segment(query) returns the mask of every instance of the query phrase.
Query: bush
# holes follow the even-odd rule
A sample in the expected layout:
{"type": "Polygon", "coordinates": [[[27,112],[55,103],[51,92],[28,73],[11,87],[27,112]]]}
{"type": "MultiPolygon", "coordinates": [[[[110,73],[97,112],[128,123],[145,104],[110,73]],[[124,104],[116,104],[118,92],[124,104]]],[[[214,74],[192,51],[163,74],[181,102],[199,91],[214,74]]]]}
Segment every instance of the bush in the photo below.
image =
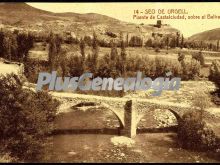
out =
{"type": "Polygon", "coordinates": [[[213,97],[212,99],[213,101],[216,105],[220,105],[220,62],[218,61],[214,61],[211,66],[210,69],[210,71],[209,80],[213,81],[216,85],[217,87],[216,91],[215,91],[212,93],[213,97]]]}
{"type": "Polygon", "coordinates": [[[212,62],[212,64],[210,68],[210,73],[209,78],[210,80],[215,82],[218,88],[220,88],[220,62],[216,60],[217,61],[212,62]]]}
{"type": "Polygon", "coordinates": [[[141,47],[143,44],[143,39],[142,41],[141,37],[137,36],[132,36],[129,42],[129,46],[134,47],[141,47]]]}
{"type": "Polygon", "coordinates": [[[145,42],[145,46],[148,47],[153,47],[153,42],[151,38],[150,38],[145,42]]]}
{"type": "Polygon", "coordinates": [[[160,49],[159,48],[155,48],[155,52],[159,53],[160,51],[160,49]]]}
{"type": "Polygon", "coordinates": [[[22,161],[35,161],[39,160],[42,156],[47,134],[49,134],[53,127],[53,121],[55,117],[56,111],[59,104],[57,100],[53,100],[51,96],[44,92],[40,92],[36,93],[28,89],[22,88],[22,84],[16,75],[9,75],[5,77],[0,77],[0,93],[1,97],[0,102],[0,141],[2,152],[6,152],[11,153],[11,156],[15,157],[22,161]]]}
{"type": "Polygon", "coordinates": [[[183,115],[182,121],[180,121],[178,129],[178,139],[179,143],[183,148],[188,149],[202,151],[204,151],[216,149],[217,145],[217,139],[214,133],[206,124],[203,120],[202,117],[202,111],[192,111],[183,115]]]}
{"type": "Polygon", "coordinates": [[[181,62],[185,59],[185,54],[183,54],[179,52],[178,55],[178,61],[181,62]]]}
{"type": "Polygon", "coordinates": [[[194,80],[200,76],[200,72],[201,66],[197,60],[193,59],[190,60],[192,61],[184,61],[186,60],[181,61],[182,70],[183,74],[181,76],[182,79],[185,80],[194,80]]]}
{"type": "Polygon", "coordinates": [[[105,34],[113,38],[116,38],[118,36],[114,33],[109,31],[108,30],[105,34]]]}
{"type": "Polygon", "coordinates": [[[203,66],[205,65],[205,60],[203,55],[201,51],[197,54],[193,54],[192,57],[194,59],[200,62],[200,65],[203,66]]]}
{"type": "Polygon", "coordinates": [[[24,62],[24,72],[25,76],[29,82],[33,83],[37,83],[38,78],[39,74],[39,72],[49,72],[49,68],[48,63],[47,61],[38,61],[32,60],[28,60],[24,62]]]}

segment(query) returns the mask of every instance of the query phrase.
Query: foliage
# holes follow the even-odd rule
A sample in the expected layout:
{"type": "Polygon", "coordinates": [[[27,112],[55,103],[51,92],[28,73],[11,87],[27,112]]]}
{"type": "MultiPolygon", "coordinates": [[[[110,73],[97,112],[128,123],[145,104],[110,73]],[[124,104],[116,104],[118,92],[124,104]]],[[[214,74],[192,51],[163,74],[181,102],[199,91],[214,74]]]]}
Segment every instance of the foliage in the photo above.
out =
{"type": "Polygon", "coordinates": [[[7,152],[11,154],[11,156],[19,158],[19,160],[24,161],[35,161],[39,159],[42,155],[46,137],[51,131],[53,127],[53,122],[56,112],[57,108],[59,104],[58,101],[54,100],[51,96],[44,92],[40,92],[36,93],[28,89],[22,89],[22,83],[16,75],[8,75],[8,76],[0,78],[0,93],[1,97],[0,102],[0,135],[1,147],[2,151],[7,152]]]}
{"type": "Polygon", "coordinates": [[[116,38],[117,36],[115,33],[108,31],[107,30],[106,35],[107,35],[113,38],[116,38]]]}
{"type": "Polygon", "coordinates": [[[217,146],[217,141],[216,137],[214,133],[207,125],[204,121],[202,117],[202,112],[200,111],[196,111],[196,110],[187,113],[183,115],[182,121],[179,123],[178,132],[178,139],[179,143],[182,147],[187,149],[203,151],[212,150],[216,148],[217,146]]]}
{"type": "Polygon", "coordinates": [[[25,61],[24,66],[24,72],[25,76],[29,82],[33,83],[37,83],[37,79],[38,79],[39,72],[49,72],[49,70],[48,63],[43,61],[39,62],[41,61],[36,61],[28,59],[29,60],[25,61]]]}
{"type": "Polygon", "coordinates": [[[210,103],[211,102],[209,93],[207,93],[203,91],[200,89],[201,90],[197,90],[194,95],[193,97],[194,99],[192,101],[193,106],[198,107],[201,111],[202,109],[201,113],[202,111],[211,106],[210,103]]]}
{"type": "Polygon", "coordinates": [[[78,66],[81,66],[82,60],[82,58],[81,57],[77,55],[74,55],[72,56],[68,59],[69,61],[67,65],[69,69],[69,72],[70,76],[77,77],[81,76],[82,73],[83,75],[83,68],[78,66]]]}
{"type": "Polygon", "coordinates": [[[194,54],[193,53],[192,58],[200,62],[200,65],[203,66],[205,65],[205,60],[203,55],[201,51],[198,52],[200,53],[194,54]]]}
{"type": "Polygon", "coordinates": [[[213,61],[211,66],[210,67],[210,74],[209,79],[215,82],[218,88],[220,88],[220,62],[216,60],[217,61],[213,61]]]}
{"type": "Polygon", "coordinates": [[[58,35],[56,35],[51,32],[49,38],[49,47],[48,60],[50,68],[50,71],[54,71],[54,69],[58,67],[59,63],[58,65],[59,61],[59,54],[61,50],[62,38],[58,35]]]}
{"type": "Polygon", "coordinates": [[[129,46],[134,47],[141,47],[143,45],[143,41],[140,37],[136,36],[132,36],[129,42],[129,46]]]}
{"type": "Polygon", "coordinates": [[[210,67],[210,71],[209,80],[213,81],[216,85],[217,87],[216,91],[215,91],[211,94],[213,94],[213,102],[218,105],[220,105],[220,62],[218,61],[214,61],[210,67]]]}
{"type": "Polygon", "coordinates": [[[150,38],[145,42],[145,46],[148,47],[153,47],[153,42],[151,38],[150,38]]]}
{"type": "Polygon", "coordinates": [[[178,61],[181,62],[185,59],[185,55],[181,53],[178,53],[178,61]]]}
{"type": "Polygon", "coordinates": [[[191,59],[191,61],[182,60],[181,62],[182,70],[182,74],[181,76],[183,80],[193,80],[199,77],[200,75],[200,71],[201,67],[200,63],[196,60],[195,59],[191,59]]]}
{"type": "Polygon", "coordinates": [[[28,52],[33,46],[34,42],[34,39],[32,34],[28,33],[14,33],[7,31],[2,31],[1,29],[0,34],[0,57],[2,57],[11,61],[12,60],[21,61],[25,61],[27,60],[28,52]]]}

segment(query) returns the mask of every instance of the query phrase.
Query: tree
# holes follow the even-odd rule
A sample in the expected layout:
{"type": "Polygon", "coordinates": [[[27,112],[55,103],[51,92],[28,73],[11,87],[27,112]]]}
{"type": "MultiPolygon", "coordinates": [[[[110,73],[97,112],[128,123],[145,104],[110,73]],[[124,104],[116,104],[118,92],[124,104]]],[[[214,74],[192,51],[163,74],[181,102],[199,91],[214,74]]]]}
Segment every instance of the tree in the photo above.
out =
{"type": "Polygon", "coordinates": [[[28,57],[28,53],[29,51],[33,46],[34,42],[33,37],[30,33],[26,34],[27,33],[21,33],[15,32],[13,33],[5,31],[1,31],[0,34],[0,52],[1,56],[9,60],[19,60],[26,61],[28,57]]]}
{"type": "Polygon", "coordinates": [[[55,64],[55,57],[57,53],[57,50],[55,41],[55,37],[53,33],[50,33],[49,40],[49,47],[48,60],[50,67],[50,71],[53,71],[55,64]]]}
{"type": "Polygon", "coordinates": [[[0,93],[1,97],[0,102],[0,141],[3,142],[0,147],[1,151],[8,152],[14,157],[18,158],[21,161],[39,161],[44,154],[43,150],[46,142],[46,138],[48,134],[50,134],[53,128],[53,122],[55,118],[57,109],[59,105],[59,102],[51,97],[48,93],[44,92],[34,92],[29,89],[22,88],[23,84],[20,80],[18,76],[14,75],[9,75],[5,77],[1,76],[0,79],[0,93]]]}
{"type": "Polygon", "coordinates": [[[141,47],[143,45],[143,41],[140,37],[136,36],[132,36],[129,42],[129,46],[136,47],[141,47]]]}
{"type": "Polygon", "coordinates": [[[126,39],[126,46],[129,46],[129,36],[127,32],[126,39]]]}
{"type": "Polygon", "coordinates": [[[57,35],[54,35],[51,31],[49,38],[49,47],[48,60],[50,68],[50,71],[53,71],[58,65],[58,59],[59,59],[58,57],[61,50],[61,48],[62,38],[57,35]]]}
{"type": "Polygon", "coordinates": [[[3,40],[3,50],[4,54],[3,55],[5,56],[2,56],[6,59],[11,60],[11,46],[12,44],[10,39],[9,36],[5,36],[3,40]]]}
{"type": "Polygon", "coordinates": [[[126,76],[126,68],[127,54],[126,53],[125,44],[123,40],[121,42],[121,62],[120,60],[121,66],[121,74],[122,76],[126,76]]]}
{"type": "Polygon", "coordinates": [[[84,42],[89,46],[92,46],[92,38],[89,36],[85,36],[84,38],[84,42]]]}
{"type": "Polygon", "coordinates": [[[178,55],[178,61],[181,62],[185,59],[185,55],[179,52],[178,55]]]}
{"type": "Polygon", "coordinates": [[[178,31],[176,34],[176,47],[177,47],[181,46],[179,44],[180,37],[180,33],[178,31]]]}
{"type": "Polygon", "coordinates": [[[17,42],[15,34],[14,34],[10,32],[5,32],[1,31],[0,34],[0,51],[1,57],[2,57],[10,61],[13,59],[16,59],[17,55],[17,51],[18,45],[17,47],[17,42]]]}
{"type": "Polygon", "coordinates": [[[3,43],[5,36],[4,32],[1,30],[0,33],[0,57],[4,57],[4,54],[3,43]]]}
{"type": "Polygon", "coordinates": [[[64,78],[68,73],[69,72],[68,63],[67,54],[66,50],[62,49],[59,53],[59,65],[61,69],[62,73],[62,77],[64,80],[64,78]]]}
{"type": "MultiPolygon", "coordinates": [[[[18,60],[18,53],[17,55],[18,44],[16,39],[16,35],[14,33],[11,38],[11,55],[13,59],[18,60]]],[[[30,49],[34,46],[33,45],[28,48],[30,49]]]]}
{"type": "Polygon", "coordinates": [[[87,56],[85,63],[86,68],[85,69],[86,71],[93,72],[94,69],[92,68],[94,67],[93,62],[92,55],[89,53],[87,56]]]}
{"type": "Polygon", "coordinates": [[[112,61],[115,61],[117,56],[118,56],[117,48],[115,43],[114,43],[112,40],[110,44],[111,46],[111,50],[110,57],[112,61]]]}
{"type": "Polygon", "coordinates": [[[117,48],[115,43],[112,41],[111,42],[111,49],[110,58],[109,67],[110,67],[112,71],[111,72],[111,77],[115,78],[116,76],[117,78],[118,74],[120,74],[118,70],[120,66],[119,64],[120,64],[119,60],[120,61],[118,54],[117,48]]]}
{"type": "Polygon", "coordinates": [[[28,34],[24,33],[18,33],[17,37],[18,53],[18,58],[22,60],[26,61],[28,57],[28,53],[29,51],[33,46],[34,40],[33,42],[33,37],[29,32],[28,34]]]}
{"type": "Polygon", "coordinates": [[[111,59],[110,61],[110,56],[107,52],[107,54],[105,54],[103,58],[101,58],[99,62],[99,66],[97,71],[97,75],[100,77],[109,77],[111,76],[112,68],[110,68],[110,63],[111,59]]]}
{"type": "Polygon", "coordinates": [[[211,67],[210,65],[210,69],[209,80],[213,81],[216,85],[217,88],[216,91],[212,92],[213,98],[214,99],[212,99],[215,104],[220,105],[220,62],[216,60],[217,61],[213,61],[211,67]]]}
{"type": "Polygon", "coordinates": [[[203,66],[205,65],[205,61],[204,57],[201,50],[200,52],[199,50],[198,54],[194,54],[193,53],[192,58],[200,62],[200,65],[203,66]]]}
{"type": "Polygon", "coordinates": [[[181,50],[184,46],[184,38],[182,33],[181,42],[181,50]]]}
{"type": "MultiPolygon", "coordinates": [[[[81,57],[77,55],[74,55],[70,57],[68,66],[69,68],[69,72],[72,77],[77,77],[81,76],[81,75],[83,72],[82,67],[80,67],[80,66],[82,62],[82,61],[81,57]]],[[[89,59],[86,60],[90,60],[86,62],[88,62],[88,69],[91,73],[91,70],[89,70],[93,67],[92,63],[93,65],[91,58],[89,54],[89,59]]]]}
{"type": "Polygon", "coordinates": [[[196,110],[192,110],[189,112],[185,113],[179,123],[178,131],[177,133],[178,141],[182,148],[200,151],[215,150],[217,147],[217,138],[215,134],[211,128],[207,125],[202,117],[202,115],[201,111],[196,110]]]}
{"type": "Polygon", "coordinates": [[[99,48],[97,37],[96,33],[94,31],[93,36],[92,51],[93,51],[92,56],[93,65],[92,72],[95,74],[97,67],[98,58],[99,48]]]}
{"type": "Polygon", "coordinates": [[[168,53],[169,45],[169,39],[170,41],[169,36],[167,36],[166,39],[165,43],[166,45],[167,51],[168,53]]]}
{"type": "Polygon", "coordinates": [[[169,44],[171,48],[175,48],[176,46],[176,38],[174,37],[172,37],[169,44]]]}
{"type": "Polygon", "coordinates": [[[82,60],[81,66],[84,71],[85,67],[85,43],[83,39],[81,39],[80,42],[80,50],[82,58],[82,59],[81,62],[82,60]]]}
{"type": "Polygon", "coordinates": [[[150,38],[145,42],[145,46],[148,47],[152,47],[153,46],[153,42],[151,38],[150,38]]]}

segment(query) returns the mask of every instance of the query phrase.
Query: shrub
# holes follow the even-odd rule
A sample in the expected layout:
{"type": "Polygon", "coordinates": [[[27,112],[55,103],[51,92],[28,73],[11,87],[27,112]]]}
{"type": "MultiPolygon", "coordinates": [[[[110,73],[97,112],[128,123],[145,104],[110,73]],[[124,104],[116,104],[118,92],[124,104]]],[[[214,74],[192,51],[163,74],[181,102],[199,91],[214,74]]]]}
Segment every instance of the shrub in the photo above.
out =
{"type": "Polygon", "coordinates": [[[205,65],[205,60],[203,55],[201,51],[197,54],[193,54],[192,57],[194,59],[200,62],[200,65],[203,66],[205,65]]]}
{"type": "Polygon", "coordinates": [[[210,68],[210,72],[209,79],[215,82],[219,89],[220,87],[220,62],[219,61],[216,61],[212,62],[212,64],[210,68]]]}
{"type": "MultiPolygon", "coordinates": [[[[71,56],[68,60],[69,60],[67,64],[68,66],[69,73],[72,77],[77,76],[81,76],[82,73],[83,75],[83,67],[78,67],[81,66],[82,66],[82,59],[79,55],[75,55],[75,54],[71,56]]],[[[91,62],[90,60],[89,62],[91,62]]]]}
{"type": "Polygon", "coordinates": [[[155,47],[155,52],[159,53],[160,51],[161,50],[157,47],[156,49],[155,47]]]}
{"type": "Polygon", "coordinates": [[[25,76],[29,82],[33,83],[37,83],[39,72],[44,72],[42,71],[49,72],[49,70],[48,63],[45,61],[40,61],[28,60],[24,62],[24,72],[25,76]]]}
{"type": "Polygon", "coordinates": [[[193,97],[194,99],[192,101],[192,105],[195,107],[199,108],[199,110],[203,110],[201,112],[207,108],[211,106],[210,102],[211,104],[210,94],[206,92],[201,90],[202,89],[197,89],[194,94],[193,97]]]}
{"type": "Polygon", "coordinates": [[[137,36],[132,36],[129,42],[129,46],[134,47],[141,47],[143,44],[143,39],[142,41],[141,37],[137,36]]]}
{"type": "Polygon", "coordinates": [[[211,94],[213,94],[213,102],[218,105],[220,105],[220,62],[218,61],[214,61],[211,66],[210,69],[210,71],[209,80],[213,81],[216,85],[217,87],[216,91],[215,91],[211,94]]]}
{"type": "Polygon", "coordinates": [[[202,151],[212,150],[216,148],[217,144],[217,139],[214,133],[206,124],[203,120],[202,117],[202,111],[192,111],[183,115],[182,121],[180,121],[178,129],[178,141],[182,148],[188,149],[202,151]]]}
{"type": "Polygon", "coordinates": [[[181,62],[185,59],[185,54],[183,54],[179,52],[178,55],[178,61],[181,62]]]}
{"type": "Polygon", "coordinates": [[[92,46],[92,37],[88,36],[86,36],[84,37],[84,41],[88,46],[92,46]]]}
{"type": "Polygon", "coordinates": [[[36,161],[40,159],[43,153],[44,146],[46,141],[46,135],[49,134],[53,127],[53,121],[55,117],[56,111],[59,104],[57,100],[53,100],[51,96],[44,92],[40,92],[36,93],[28,89],[22,88],[22,84],[16,75],[9,75],[5,77],[0,77],[0,93],[1,97],[0,102],[0,141],[2,151],[6,152],[11,153],[11,156],[15,157],[22,161],[36,161]]]}
{"type": "Polygon", "coordinates": [[[116,38],[118,36],[114,33],[109,31],[108,30],[105,34],[113,38],[116,38]]]}
{"type": "Polygon", "coordinates": [[[152,47],[153,46],[153,42],[151,38],[150,38],[145,42],[145,46],[148,47],[152,47]]]}
{"type": "Polygon", "coordinates": [[[192,61],[184,61],[186,60],[181,61],[182,71],[183,71],[183,75],[181,76],[183,80],[193,80],[200,76],[200,72],[201,66],[197,60],[193,59],[190,60],[192,61]]]}

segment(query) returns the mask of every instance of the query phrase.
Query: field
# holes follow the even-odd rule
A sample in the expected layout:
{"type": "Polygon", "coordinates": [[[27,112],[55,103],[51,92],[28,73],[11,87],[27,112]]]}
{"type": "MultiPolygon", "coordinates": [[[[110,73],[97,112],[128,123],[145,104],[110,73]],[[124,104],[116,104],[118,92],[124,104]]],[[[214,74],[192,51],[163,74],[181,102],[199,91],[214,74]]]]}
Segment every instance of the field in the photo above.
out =
{"type": "MultiPolygon", "coordinates": [[[[178,53],[186,54],[185,55],[185,57],[188,62],[192,58],[192,54],[198,53],[199,51],[200,50],[185,49],[187,48],[180,49],[180,48],[165,50],[167,49],[162,49],[158,52],[155,52],[155,50],[151,48],[139,47],[129,47],[127,48],[126,49],[127,55],[131,57],[134,56],[138,56],[142,57],[143,56],[147,56],[150,58],[160,57],[166,59],[170,59],[170,60],[178,62],[177,60],[178,58],[178,53]]],[[[36,60],[40,60],[47,61],[48,59],[48,45],[46,45],[42,43],[36,43],[34,47],[29,53],[29,58],[36,60]]],[[[220,60],[220,52],[208,51],[203,51],[203,53],[205,61],[205,66],[201,68],[200,74],[206,77],[209,75],[209,67],[212,63],[212,62],[216,60],[220,60]]],[[[69,56],[76,55],[80,56],[80,49],[78,45],[73,45],[65,44],[61,46],[67,50],[67,55],[69,56]]],[[[111,52],[111,48],[100,47],[99,50],[99,58],[101,58],[106,54],[111,52]]],[[[85,49],[85,55],[92,54],[92,48],[87,46],[85,49]]],[[[120,52],[119,48],[117,52],[120,52]]]]}
{"type": "MultiPolygon", "coordinates": [[[[177,60],[178,54],[179,52],[185,54],[187,59],[191,59],[193,53],[197,53],[200,51],[198,50],[193,50],[184,48],[182,49],[179,48],[166,50],[167,49],[162,49],[158,52],[155,52],[155,50],[151,48],[139,47],[129,47],[125,49],[129,57],[130,56],[138,55],[142,56],[147,55],[153,58],[156,56],[160,57],[164,57],[167,59],[177,60]]],[[[42,43],[37,43],[34,48],[30,50],[29,57],[33,59],[46,60],[47,60],[48,50],[48,45],[46,46],[42,43]]],[[[220,52],[206,51],[202,51],[204,55],[206,65],[210,65],[211,64],[213,60],[220,60],[220,52]]],[[[80,49],[78,45],[63,44],[62,47],[66,49],[69,55],[73,54],[80,55],[80,49]]],[[[111,49],[112,48],[100,47],[99,52],[100,57],[101,57],[107,53],[110,53],[111,49]]],[[[88,54],[92,54],[92,48],[87,46],[85,50],[85,54],[88,55],[88,54]]]]}

